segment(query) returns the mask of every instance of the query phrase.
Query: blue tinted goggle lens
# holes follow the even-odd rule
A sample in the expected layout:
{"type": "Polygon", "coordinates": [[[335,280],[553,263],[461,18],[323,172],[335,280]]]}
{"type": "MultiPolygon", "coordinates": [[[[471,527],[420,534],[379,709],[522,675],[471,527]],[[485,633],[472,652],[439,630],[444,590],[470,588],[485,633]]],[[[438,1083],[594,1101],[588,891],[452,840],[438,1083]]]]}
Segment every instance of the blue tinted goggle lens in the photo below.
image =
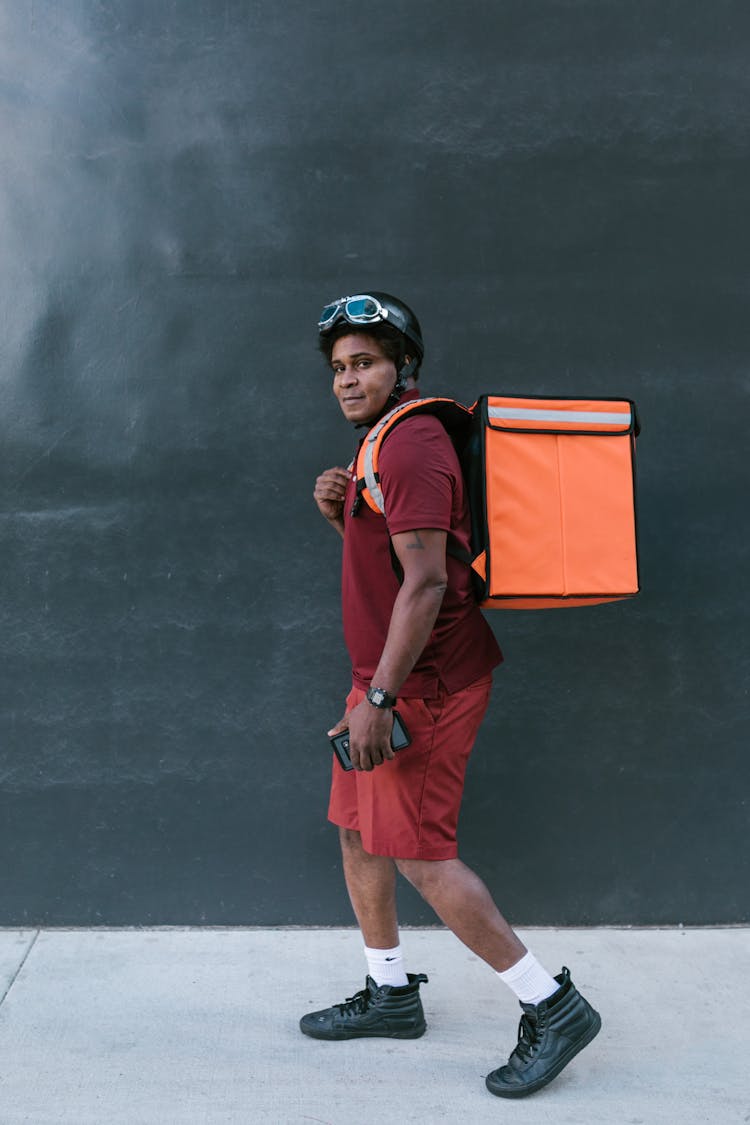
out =
{"type": "Polygon", "coordinates": [[[322,330],[332,327],[338,320],[343,319],[353,324],[361,324],[388,319],[389,311],[381,305],[378,300],[368,295],[359,295],[349,298],[343,298],[325,307],[322,312],[317,326],[322,330]]]}
{"type": "Polygon", "coordinates": [[[367,321],[383,317],[383,310],[381,305],[374,298],[367,296],[359,296],[346,301],[345,310],[347,317],[353,320],[360,320],[367,321]]]}
{"type": "Polygon", "coordinates": [[[324,308],[320,316],[319,324],[322,326],[334,319],[341,306],[339,303],[335,303],[329,305],[324,308]]]}

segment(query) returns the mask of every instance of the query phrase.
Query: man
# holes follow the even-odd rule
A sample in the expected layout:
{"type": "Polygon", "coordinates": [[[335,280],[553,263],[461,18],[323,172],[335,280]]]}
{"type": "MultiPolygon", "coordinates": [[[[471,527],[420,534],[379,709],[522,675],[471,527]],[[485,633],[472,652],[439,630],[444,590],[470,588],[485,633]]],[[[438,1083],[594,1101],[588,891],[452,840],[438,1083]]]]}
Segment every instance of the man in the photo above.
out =
{"type": "MultiPolygon", "coordinates": [[[[496,907],[484,883],[458,859],[456,830],[467,760],[489,699],[492,670],[503,658],[473,596],[468,566],[457,557],[469,550],[469,513],[458,456],[442,423],[430,414],[418,414],[396,426],[382,446],[378,465],[386,517],[357,502],[351,468],[335,467],[320,474],[313,493],[320,512],[343,538],[342,593],[344,633],[354,672],[345,715],[328,734],[348,729],[353,770],[347,773],[335,759],[328,816],[339,828],[346,885],[364,941],[368,972],[364,989],[345,1002],[302,1017],[301,1031],[316,1038],[339,1040],[367,1036],[417,1038],[426,1027],[418,988],[428,978],[406,972],[399,942],[395,900],[396,870],[408,879],[457,937],[490,965],[517,996],[523,1009],[519,1040],[508,1061],[486,1077],[487,1089],[500,1097],[521,1097],[544,1087],[598,1033],[601,1018],[577,991],[566,968],[555,978],[526,949],[496,907]],[[412,739],[407,748],[394,752],[390,745],[395,703],[412,739]]],[[[320,345],[333,370],[333,390],[346,420],[367,429],[396,404],[420,397],[415,386],[424,351],[419,323],[407,305],[386,293],[376,292],[337,300],[325,308],[319,323],[320,345]]]]}

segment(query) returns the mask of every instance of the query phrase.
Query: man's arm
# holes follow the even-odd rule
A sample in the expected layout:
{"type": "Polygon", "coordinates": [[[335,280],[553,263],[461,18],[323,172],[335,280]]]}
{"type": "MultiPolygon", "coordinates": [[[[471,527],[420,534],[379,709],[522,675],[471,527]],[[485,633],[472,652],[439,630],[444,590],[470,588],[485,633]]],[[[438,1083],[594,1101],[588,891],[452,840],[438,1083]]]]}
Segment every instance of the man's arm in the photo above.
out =
{"type": "MultiPolygon", "coordinates": [[[[385,645],[372,682],[373,686],[385,688],[390,694],[396,695],[423,651],[433,629],[447,587],[446,554],[447,532],[433,529],[422,529],[392,535],[393,547],[403,570],[403,581],[394,604],[385,645]]],[[[392,720],[391,711],[378,709],[365,701],[347,715],[350,733],[350,752],[355,768],[369,770],[394,756],[390,746],[392,720]]]]}
{"type": "Polygon", "coordinates": [[[438,530],[422,529],[393,535],[393,547],[403,571],[403,581],[393,608],[386,641],[380,660],[372,681],[375,686],[384,688],[395,696],[422,653],[434,626],[447,586],[446,555],[447,532],[438,530]]]}

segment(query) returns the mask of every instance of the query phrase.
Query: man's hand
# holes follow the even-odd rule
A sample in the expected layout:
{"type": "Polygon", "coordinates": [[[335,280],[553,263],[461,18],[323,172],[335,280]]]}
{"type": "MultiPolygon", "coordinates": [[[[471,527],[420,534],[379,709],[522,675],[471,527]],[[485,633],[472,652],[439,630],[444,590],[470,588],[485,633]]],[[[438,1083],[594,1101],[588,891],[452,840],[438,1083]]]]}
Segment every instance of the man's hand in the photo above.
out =
{"type": "Polygon", "coordinates": [[[325,471],[317,478],[314,493],[314,498],[322,515],[343,532],[343,511],[345,491],[349,480],[349,471],[340,467],[334,467],[325,471]]]}
{"type": "Polygon", "coordinates": [[[393,723],[393,716],[391,710],[375,708],[364,699],[360,704],[341,719],[327,734],[332,737],[348,727],[349,731],[349,752],[354,769],[368,772],[385,761],[393,759],[394,753],[391,747],[391,738],[393,723]]]}

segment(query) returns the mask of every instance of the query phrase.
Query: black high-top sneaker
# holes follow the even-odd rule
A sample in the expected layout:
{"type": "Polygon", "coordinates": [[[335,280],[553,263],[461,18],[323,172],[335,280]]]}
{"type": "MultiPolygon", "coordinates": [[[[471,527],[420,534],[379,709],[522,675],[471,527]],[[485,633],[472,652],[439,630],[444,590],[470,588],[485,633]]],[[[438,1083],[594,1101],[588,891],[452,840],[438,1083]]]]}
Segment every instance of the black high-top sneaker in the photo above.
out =
{"type": "Polygon", "coordinates": [[[562,974],[555,976],[561,987],[551,996],[537,1005],[521,1004],[524,1013],[519,1024],[519,1040],[507,1063],[487,1076],[486,1085],[492,1094],[502,1097],[522,1097],[537,1091],[553,1080],[574,1057],[581,1050],[596,1036],[601,1026],[600,1016],[579,993],[571,981],[569,970],[563,966],[562,974]]]}
{"type": "Polygon", "coordinates": [[[388,1037],[400,1039],[413,1039],[422,1036],[427,1028],[419,993],[419,985],[429,980],[424,974],[407,974],[409,983],[404,986],[379,986],[367,975],[365,988],[344,1002],[323,1010],[304,1015],[299,1023],[303,1033],[316,1039],[341,1040],[363,1037],[388,1037]]]}

